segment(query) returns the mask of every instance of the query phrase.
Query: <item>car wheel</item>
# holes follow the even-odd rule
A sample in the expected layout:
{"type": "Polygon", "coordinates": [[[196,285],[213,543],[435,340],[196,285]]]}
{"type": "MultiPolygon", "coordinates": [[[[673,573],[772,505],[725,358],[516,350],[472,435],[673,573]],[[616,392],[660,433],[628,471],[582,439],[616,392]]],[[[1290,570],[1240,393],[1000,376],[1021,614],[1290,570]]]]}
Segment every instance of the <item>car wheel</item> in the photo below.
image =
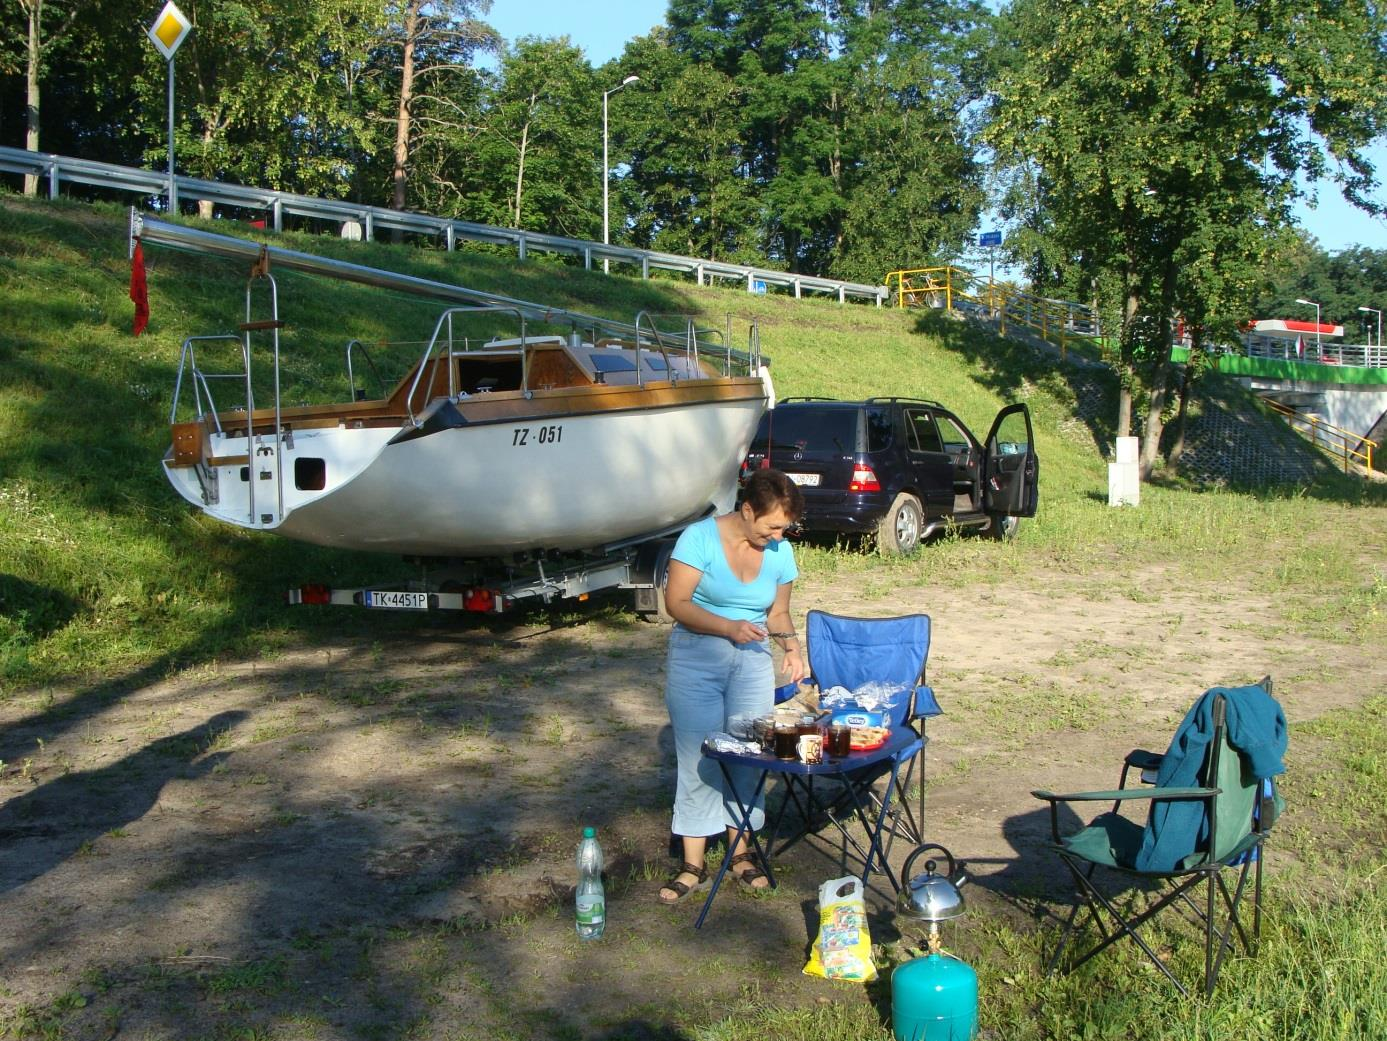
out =
{"type": "Polygon", "coordinates": [[[1014,537],[1019,527],[1020,518],[1012,515],[1004,515],[1002,516],[993,516],[989,524],[983,533],[986,537],[1000,541],[1009,541],[1014,537]]]}
{"type": "Polygon", "coordinates": [[[923,528],[923,511],[919,498],[904,492],[897,495],[890,508],[879,524],[877,534],[878,547],[883,554],[902,555],[912,553],[919,545],[923,528]]]}

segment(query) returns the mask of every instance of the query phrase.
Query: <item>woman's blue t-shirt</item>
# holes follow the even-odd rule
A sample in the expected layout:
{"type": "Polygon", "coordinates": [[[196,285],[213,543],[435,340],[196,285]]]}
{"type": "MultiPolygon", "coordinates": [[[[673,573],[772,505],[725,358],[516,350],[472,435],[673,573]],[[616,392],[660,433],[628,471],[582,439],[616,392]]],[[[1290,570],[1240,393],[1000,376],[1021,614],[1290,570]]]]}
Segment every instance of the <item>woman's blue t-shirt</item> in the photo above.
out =
{"type": "Polygon", "coordinates": [[[695,604],[719,616],[731,619],[764,622],[780,585],[794,581],[798,576],[792,548],[784,540],[772,541],[764,548],[760,573],[750,582],[741,582],[732,571],[723,548],[716,520],[711,517],[687,527],[677,541],[671,558],[702,572],[692,598],[695,604]]]}

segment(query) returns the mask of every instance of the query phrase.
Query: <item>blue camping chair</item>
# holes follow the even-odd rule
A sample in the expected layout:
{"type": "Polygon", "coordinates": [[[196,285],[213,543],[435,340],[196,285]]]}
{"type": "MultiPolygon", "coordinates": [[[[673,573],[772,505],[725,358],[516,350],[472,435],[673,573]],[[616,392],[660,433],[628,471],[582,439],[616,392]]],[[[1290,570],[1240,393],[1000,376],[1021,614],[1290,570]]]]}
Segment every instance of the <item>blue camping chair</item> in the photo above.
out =
{"type": "Polygon", "coordinates": [[[1261,921],[1262,869],[1265,840],[1283,805],[1271,778],[1282,772],[1288,732],[1283,711],[1272,695],[1270,676],[1256,684],[1237,688],[1212,687],[1191,707],[1164,755],[1137,749],[1126,756],[1117,790],[1060,794],[1038,789],[1031,794],[1050,804],[1053,846],[1074,879],[1077,895],[1047,968],[1048,973],[1060,967],[1067,944],[1091,922],[1098,927],[1099,939],[1065,966],[1071,971],[1123,938],[1130,939],[1183,995],[1189,991],[1140,934],[1138,929],[1169,906],[1185,907],[1201,923],[1204,945],[1204,994],[1211,994],[1235,933],[1247,954],[1255,956],[1261,921]],[[1130,887],[1156,886],[1160,893],[1138,912],[1127,910],[1097,884],[1101,875],[1130,887]],[[1112,802],[1112,808],[1075,833],[1062,833],[1059,820],[1060,804],[1112,802]],[[1144,825],[1121,814],[1120,809],[1133,803],[1151,807],[1144,825]],[[1253,920],[1250,935],[1239,915],[1250,888],[1253,920]],[[1126,787],[1129,771],[1136,769],[1150,786],[1126,787]],[[1194,899],[1201,882],[1206,886],[1202,903],[1194,899]]]}
{"type": "MultiPolygon", "coordinates": [[[[806,631],[809,674],[822,693],[837,685],[853,691],[872,681],[904,689],[901,698],[890,708],[883,723],[895,729],[908,728],[918,736],[895,757],[896,762],[906,765],[900,797],[890,807],[893,840],[898,832],[915,844],[923,843],[924,785],[923,760],[926,720],[943,712],[924,678],[930,643],[931,623],[928,615],[916,614],[884,618],[856,618],[812,610],[807,614],[806,631]],[[912,809],[906,794],[919,768],[917,809],[912,809]]],[[[894,768],[889,760],[853,779],[858,791],[876,800],[875,783],[894,768]]]]}

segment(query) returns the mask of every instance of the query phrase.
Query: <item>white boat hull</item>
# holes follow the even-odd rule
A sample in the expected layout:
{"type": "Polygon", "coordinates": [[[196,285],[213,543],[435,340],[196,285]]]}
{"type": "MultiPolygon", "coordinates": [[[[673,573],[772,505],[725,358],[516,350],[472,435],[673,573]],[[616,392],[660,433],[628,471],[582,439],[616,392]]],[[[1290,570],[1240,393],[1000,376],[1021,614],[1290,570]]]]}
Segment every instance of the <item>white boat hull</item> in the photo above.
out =
{"type": "Polygon", "coordinates": [[[400,438],[401,428],[336,426],[298,431],[274,453],[274,435],[259,435],[249,447],[245,437],[212,435],[211,458],[234,461],[216,466],[214,482],[194,467],[164,464],[170,480],[185,498],[220,520],[326,546],[426,556],[497,557],[522,551],[590,549],[644,535],[688,521],[711,509],[728,510],[734,503],[738,470],[765,405],[764,397],[745,397],[673,405],[473,423],[400,438]],[[300,488],[302,472],[322,475],[322,488],[300,488]]]}

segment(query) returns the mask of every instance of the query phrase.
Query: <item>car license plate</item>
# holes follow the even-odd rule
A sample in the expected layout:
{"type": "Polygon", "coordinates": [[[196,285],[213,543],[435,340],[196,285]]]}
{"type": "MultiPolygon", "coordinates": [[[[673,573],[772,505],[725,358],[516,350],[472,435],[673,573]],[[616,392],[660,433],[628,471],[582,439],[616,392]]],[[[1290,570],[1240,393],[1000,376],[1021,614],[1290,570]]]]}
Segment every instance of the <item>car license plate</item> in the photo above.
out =
{"type": "Polygon", "coordinates": [[[364,592],[363,599],[364,606],[371,608],[414,610],[428,610],[428,594],[421,592],[387,591],[375,591],[369,590],[364,592]]]}
{"type": "Polygon", "coordinates": [[[786,476],[797,485],[813,487],[820,485],[820,475],[816,474],[796,473],[791,473],[787,472],[786,476]]]}

